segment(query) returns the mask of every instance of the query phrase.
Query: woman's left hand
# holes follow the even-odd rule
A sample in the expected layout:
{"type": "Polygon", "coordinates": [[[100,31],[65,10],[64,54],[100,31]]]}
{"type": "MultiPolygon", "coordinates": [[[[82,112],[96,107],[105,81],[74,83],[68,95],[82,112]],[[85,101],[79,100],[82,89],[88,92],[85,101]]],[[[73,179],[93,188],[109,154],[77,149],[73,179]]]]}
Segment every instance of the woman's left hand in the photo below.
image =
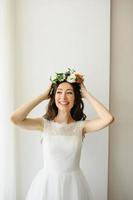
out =
{"type": "Polygon", "coordinates": [[[77,83],[80,83],[81,91],[82,98],[85,98],[87,92],[88,92],[84,84],[84,80],[83,76],[85,76],[78,72],[75,72],[75,74],[77,78],[77,83]]]}
{"type": "Polygon", "coordinates": [[[82,99],[83,98],[85,98],[87,93],[88,93],[88,92],[83,82],[80,84],[81,90],[82,99]]]}
{"type": "Polygon", "coordinates": [[[84,80],[84,76],[83,78],[84,75],[80,74],[82,73],[76,72],[74,73],[76,77],[76,82],[81,84],[84,80]]]}

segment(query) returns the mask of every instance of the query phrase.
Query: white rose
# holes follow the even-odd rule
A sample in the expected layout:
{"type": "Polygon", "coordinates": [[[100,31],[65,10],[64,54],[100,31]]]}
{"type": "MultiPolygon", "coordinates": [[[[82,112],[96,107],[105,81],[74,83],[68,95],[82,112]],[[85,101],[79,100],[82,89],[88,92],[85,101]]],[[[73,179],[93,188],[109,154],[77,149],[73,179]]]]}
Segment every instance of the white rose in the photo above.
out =
{"type": "Polygon", "coordinates": [[[76,78],[75,74],[71,74],[71,75],[67,77],[67,81],[71,83],[76,82],[76,78]]]}

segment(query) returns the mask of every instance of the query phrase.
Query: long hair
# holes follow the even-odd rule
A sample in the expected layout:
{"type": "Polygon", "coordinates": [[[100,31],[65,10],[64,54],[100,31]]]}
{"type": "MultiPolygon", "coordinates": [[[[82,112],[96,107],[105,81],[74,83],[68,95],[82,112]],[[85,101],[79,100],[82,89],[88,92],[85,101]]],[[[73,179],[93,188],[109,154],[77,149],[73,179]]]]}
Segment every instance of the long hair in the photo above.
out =
{"type": "MultiPolygon", "coordinates": [[[[68,83],[72,85],[74,92],[75,98],[73,107],[72,107],[70,112],[72,117],[75,121],[84,120],[86,119],[86,115],[83,112],[84,107],[84,103],[83,103],[81,94],[80,89],[80,84],[75,82],[73,83],[68,83]]],[[[61,81],[63,82],[59,82],[55,84],[52,84],[51,89],[49,96],[50,98],[47,109],[46,113],[42,116],[48,120],[53,120],[56,116],[58,113],[58,109],[55,103],[55,97],[56,91],[59,85],[64,82],[68,82],[66,81],[61,81]]]]}

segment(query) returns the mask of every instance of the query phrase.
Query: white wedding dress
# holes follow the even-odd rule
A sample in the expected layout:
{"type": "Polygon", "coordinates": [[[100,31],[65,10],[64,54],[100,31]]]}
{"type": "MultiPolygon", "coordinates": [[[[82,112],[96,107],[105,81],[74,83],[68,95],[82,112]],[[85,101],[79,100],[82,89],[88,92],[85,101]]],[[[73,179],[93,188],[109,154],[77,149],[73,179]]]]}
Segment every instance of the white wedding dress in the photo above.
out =
{"type": "Polygon", "coordinates": [[[44,128],[42,135],[43,141],[42,146],[43,150],[44,166],[38,173],[33,180],[29,189],[26,195],[26,200],[93,200],[92,193],[89,186],[87,181],[80,167],[80,159],[83,139],[82,134],[82,129],[84,121],[79,121],[68,123],[70,124],[64,123],[59,123],[52,121],[47,120],[43,118],[44,120],[44,124],[45,130],[44,128]]]}

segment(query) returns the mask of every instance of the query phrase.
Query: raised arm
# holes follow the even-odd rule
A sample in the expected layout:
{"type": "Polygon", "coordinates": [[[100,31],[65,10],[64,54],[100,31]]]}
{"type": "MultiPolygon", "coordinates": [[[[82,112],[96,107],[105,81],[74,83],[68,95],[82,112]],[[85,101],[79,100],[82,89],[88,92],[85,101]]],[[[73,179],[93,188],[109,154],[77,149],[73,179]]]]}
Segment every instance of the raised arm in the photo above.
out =
{"type": "Polygon", "coordinates": [[[110,124],[114,121],[114,118],[107,108],[93,96],[90,93],[86,88],[84,84],[82,82],[81,84],[81,89],[82,97],[84,98],[89,102],[87,103],[91,103],[91,104],[94,108],[98,115],[99,116],[95,119],[91,120],[86,120],[84,124],[83,132],[85,133],[97,131],[104,128],[110,124]]]}
{"type": "Polygon", "coordinates": [[[44,125],[44,121],[41,117],[35,118],[29,118],[27,117],[30,111],[43,101],[49,98],[49,93],[51,89],[51,83],[50,83],[47,90],[43,93],[34,99],[30,101],[25,103],[19,107],[11,114],[10,119],[13,124],[14,122],[14,124],[26,129],[31,130],[38,130],[42,131],[44,125]]]}

